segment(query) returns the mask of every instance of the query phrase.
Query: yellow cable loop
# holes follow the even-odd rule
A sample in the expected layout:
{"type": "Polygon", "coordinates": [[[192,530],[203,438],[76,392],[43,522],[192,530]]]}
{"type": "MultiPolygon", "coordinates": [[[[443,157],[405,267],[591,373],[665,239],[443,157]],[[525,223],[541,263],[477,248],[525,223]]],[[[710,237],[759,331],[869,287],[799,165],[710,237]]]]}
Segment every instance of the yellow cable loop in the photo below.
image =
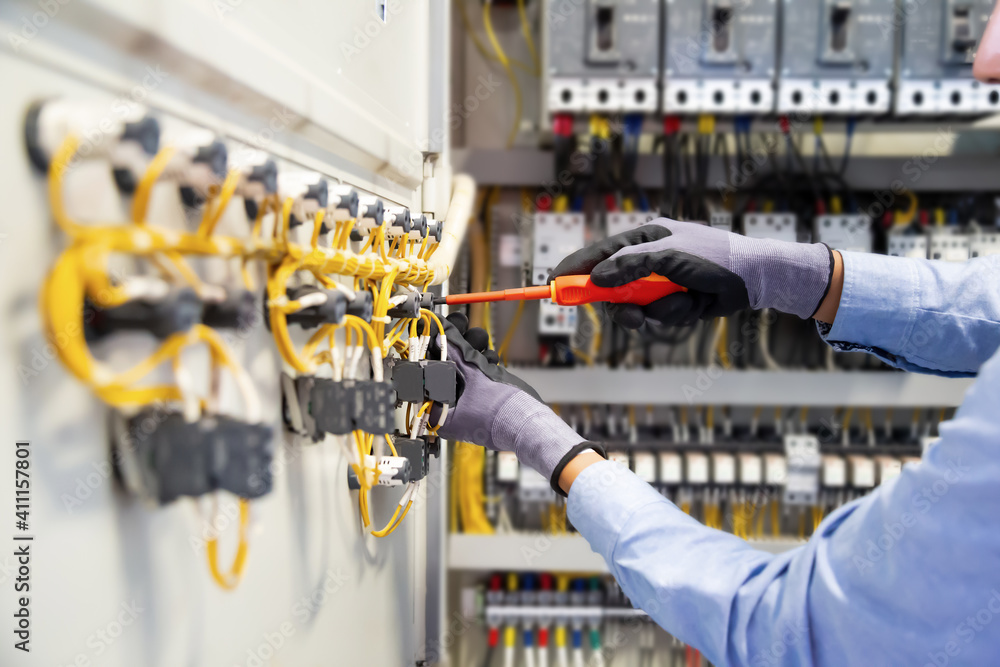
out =
{"type": "Polygon", "coordinates": [[[240,497],[239,504],[239,542],[235,556],[228,572],[223,572],[219,569],[218,560],[218,538],[214,537],[207,541],[206,550],[211,575],[215,582],[224,590],[232,590],[236,588],[241,580],[246,563],[248,549],[249,501],[240,497]]]}

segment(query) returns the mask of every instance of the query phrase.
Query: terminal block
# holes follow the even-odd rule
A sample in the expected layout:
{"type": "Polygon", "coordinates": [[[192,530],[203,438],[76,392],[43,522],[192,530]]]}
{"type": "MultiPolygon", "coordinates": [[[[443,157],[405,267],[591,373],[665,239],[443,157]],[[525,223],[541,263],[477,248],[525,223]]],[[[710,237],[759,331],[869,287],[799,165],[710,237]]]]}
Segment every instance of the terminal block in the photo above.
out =
{"type": "Polygon", "coordinates": [[[250,424],[228,417],[216,415],[188,423],[179,412],[147,407],[130,418],[117,413],[113,415],[112,431],[115,443],[117,471],[124,484],[131,492],[160,504],[167,504],[183,496],[197,497],[220,490],[228,491],[243,498],[257,498],[269,493],[272,487],[271,464],[273,457],[272,428],[261,424],[250,424]]]}
{"type": "Polygon", "coordinates": [[[289,221],[289,227],[294,228],[313,218],[319,210],[324,210],[328,207],[329,197],[328,183],[326,179],[314,172],[281,172],[278,177],[278,188],[281,199],[293,198],[293,203],[289,221]]]}
{"type": "Polygon", "coordinates": [[[166,130],[163,143],[176,148],[174,153],[159,179],[177,182],[184,206],[193,207],[201,205],[208,197],[212,188],[221,184],[226,175],[228,160],[228,151],[226,146],[213,131],[202,128],[186,128],[182,131],[172,132],[166,130]]]}
{"type": "Polygon", "coordinates": [[[344,185],[331,186],[327,211],[324,221],[324,231],[329,231],[326,227],[326,221],[343,222],[357,218],[359,207],[359,194],[354,188],[344,185]]]}
{"type": "Polygon", "coordinates": [[[358,207],[358,213],[355,225],[351,232],[351,241],[363,241],[366,235],[376,228],[383,225],[385,218],[385,206],[382,200],[368,195],[360,197],[358,207]]]}
{"type": "Polygon", "coordinates": [[[160,339],[164,339],[175,333],[186,331],[201,320],[203,309],[203,303],[192,288],[173,288],[167,287],[163,291],[131,300],[119,306],[103,308],[87,299],[84,308],[85,338],[92,341],[120,331],[146,331],[160,339]]]}
{"type": "Polygon", "coordinates": [[[36,103],[29,108],[25,120],[25,141],[31,162],[41,171],[48,171],[52,158],[66,137],[72,135],[78,137],[79,145],[76,159],[104,159],[110,162],[118,188],[125,193],[133,193],[151,157],[156,154],[160,146],[160,124],[143,105],[123,105],[121,109],[114,109],[108,104],[53,99],[36,103]]]}
{"type": "Polygon", "coordinates": [[[240,166],[242,173],[241,179],[237,192],[244,200],[245,211],[250,220],[256,220],[259,208],[265,197],[276,194],[278,190],[278,170],[276,162],[265,153],[261,151],[251,151],[245,163],[240,166]]]}
{"type": "Polygon", "coordinates": [[[314,378],[307,409],[315,423],[317,432],[344,435],[356,430],[378,435],[392,432],[394,423],[395,395],[391,383],[371,380],[346,380],[338,382],[319,378],[314,378]]]}
{"type": "Polygon", "coordinates": [[[402,237],[408,237],[411,231],[412,223],[411,214],[408,208],[395,206],[391,206],[385,209],[384,222],[386,226],[386,236],[391,239],[402,237]]]}
{"type": "Polygon", "coordinates": [[[432,453],[426,438],[409,439],[397,433],[393,440],[395,448],[400,457],[406,458],[409,462],[409,481],[417,481],[423,479],[429,473],[429,460],[432,453]]]}
{"type": "Polygon", "coordinates": [[[427,360],[416,362],[394,360],[392,367],[392,383],[398,401],[416,403],[431,401],[447,404],[454,404],[457,397],[458,372],[456,364],[451,361],[427,360]]]}

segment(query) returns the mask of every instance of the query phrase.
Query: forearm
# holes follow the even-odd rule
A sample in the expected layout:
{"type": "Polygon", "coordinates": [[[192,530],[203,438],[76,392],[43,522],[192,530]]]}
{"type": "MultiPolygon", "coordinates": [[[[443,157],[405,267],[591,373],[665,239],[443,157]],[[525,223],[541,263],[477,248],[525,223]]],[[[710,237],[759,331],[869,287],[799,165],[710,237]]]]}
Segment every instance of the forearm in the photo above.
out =
{"type": "Polygon", "coordinates": [[[683,512],[626,469],[610,461],[587,466],[575,480],[568,499],[568,515],[574,526],[603,558],[628,598],[667,631],[702,651],[713,664],[730,664],[733,651],[743,652],[748,641],[746,629],[751,608],[743,607],[739,619],[735,619],[737,597],[747,584],[765,570],[776,557],[751,548],[745,541],[727,533],[707,528],[683,512]]]}
{"type": "Polygon", "coordinates": [[[1000,257],[981,258],[960,264],[855,253],[834,253],[836,265],[829,292],[815,315],[825,339],[837,349],[869,351],[898,368],[947,375],[971,375],[1000,346],[1000,257]]]}

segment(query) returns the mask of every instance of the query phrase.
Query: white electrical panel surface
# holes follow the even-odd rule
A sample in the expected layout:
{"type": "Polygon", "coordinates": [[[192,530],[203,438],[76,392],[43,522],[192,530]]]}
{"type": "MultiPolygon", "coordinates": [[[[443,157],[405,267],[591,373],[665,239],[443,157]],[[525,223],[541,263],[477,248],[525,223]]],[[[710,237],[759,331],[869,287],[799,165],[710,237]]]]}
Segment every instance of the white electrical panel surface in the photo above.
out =
{"type": "MultiPolygon", "coordinates": [[[[428,512],[436,493],[418,499],[399,531],[379,542],[359,530],[356,494],[348,492],[345,459],[333,442],[312,445],[281,437],[279,364],[271,335],[260,321],[232,336],[231,347],[260,392],[264,420],[275,427],[274,490],[251,505],[247,566],[240,586],[232,592],[217,588],[206,566],[206,538],[219,535],[219,559],[226,568],[236,551],[238,505],[232,496],[219,497],[217,516],[210,502],[181,501],[151,508],[122,494],[109,463],[108,407],[65,370],[41,331],[37,307],[40,286],[67,239],[56,230],[48,205],[45,179],[31,169],[22,138],[26,110],[38,99],[95,99],[111,116],[140,101],[162,117],[206,127],[230,140],[231,164],[261,149],[283,161],[335,176],[397,204],[420,208],[432,81],[427,60],[432,40],[448,41],[430,28],[427,0],[386,4],[385,21],[375,15],[375,3],[310,3],[309,8],[276,0],[197,2],[162,0],[95,0],[79,3],[0,2],[2,34],[19,36],[32,17],[45,17],[23,48],[0,53],[6,94],[0,118],[6,212],[27,223],[0,237],[0,258],[5,275],[0,302],[6,317],[0,416],[5,443],[30,439],[34,453],[32,514],[38,537],[31,601],[33,636],[30,656],[22,656],[8,640],[0,649],[0,664],[101,665],[105,667],[280,664],[416,664],[435,648],[427,639],[428,555],[438,548],[428,542],[428,512]],[[375,624],[381,640],[361,642],[375,624]],[[28,380],[18,379],[17,367],[34,369],[28,380]]],[[[81,160],[66,173],[65,200],[73,214],[91,222],[127,220],[129,202],[118,193],[106,162],[81,160]]],[[[153,188],[147,217],[158,224],[178,219],[191,230],[175,184],[153,188]]],[[[153,337],[137,332],[98,347],[113,366],[155,349],[153,337]]],[[[371,513],[380,525],[390,519],[402,489],[373,491],[371,513]]],[[[219,221],[217,229],[245,237],[248,227],[242,204],[234,204],[219,221]]],[[[225,377],[219,399],[225,411],[241,408],[234,388],[225,377]]],[[[208,355],[192,349],[190,368],[205,369],[208,355]]],[[[13,596],[3,595],[0,612],[13,618],[13,596]]],[[[216,279],[229,274],[206,261],[205,272],[216,279]]],[[[13,469],[13,447],[7,446],[0,462],[13,469]]],[[[170,378],[169,367],[150,376],[153,382],[170,378]]],[[[0,556],[0,569],[13,567],[11,554],[0,556]]]]}

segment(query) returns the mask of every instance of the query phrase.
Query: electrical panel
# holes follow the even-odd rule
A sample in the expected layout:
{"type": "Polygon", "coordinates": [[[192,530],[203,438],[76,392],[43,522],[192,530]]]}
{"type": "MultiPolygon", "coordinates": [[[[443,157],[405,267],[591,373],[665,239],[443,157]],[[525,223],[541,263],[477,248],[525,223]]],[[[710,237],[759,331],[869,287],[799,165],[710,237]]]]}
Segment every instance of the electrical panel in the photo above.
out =
{"type": "Polygon", "coordinates": [[[549,112],[654,112],[658,109],[657,88],[659,69],[660,0],[631,0],[625,3],[614,0],[583,0],[570,4],[548,0],[544,9],[546,31],[545,88],[548,92],[546,101],[549,112]]]}
{"type": "Polygon", "coordinates": [[[776,70],[778,3],[774,0],[667,0],[666,9],[667,14],[665,42],[664,97],[663,110],[669,114],[698,113],[768,113],[774,109],[774,79],[776,70]]]}
{"type": "Polygon", "coordinates": [[[902,34],[895,107],[896,114],[901,116],[982,114],[1000,109],[1000,85],[982,84],[972,77],[972,64],[977,46],[994,6],[993,0],[906,0],[900,5],[902,34]]]}
{"type": "Polygon", "coordinates": [[[895,0],[782,0],[782,39],[777,107],[780,113],[835,114],[883,114],[890,110],[890,87],[894,64],[895,0]]]}

